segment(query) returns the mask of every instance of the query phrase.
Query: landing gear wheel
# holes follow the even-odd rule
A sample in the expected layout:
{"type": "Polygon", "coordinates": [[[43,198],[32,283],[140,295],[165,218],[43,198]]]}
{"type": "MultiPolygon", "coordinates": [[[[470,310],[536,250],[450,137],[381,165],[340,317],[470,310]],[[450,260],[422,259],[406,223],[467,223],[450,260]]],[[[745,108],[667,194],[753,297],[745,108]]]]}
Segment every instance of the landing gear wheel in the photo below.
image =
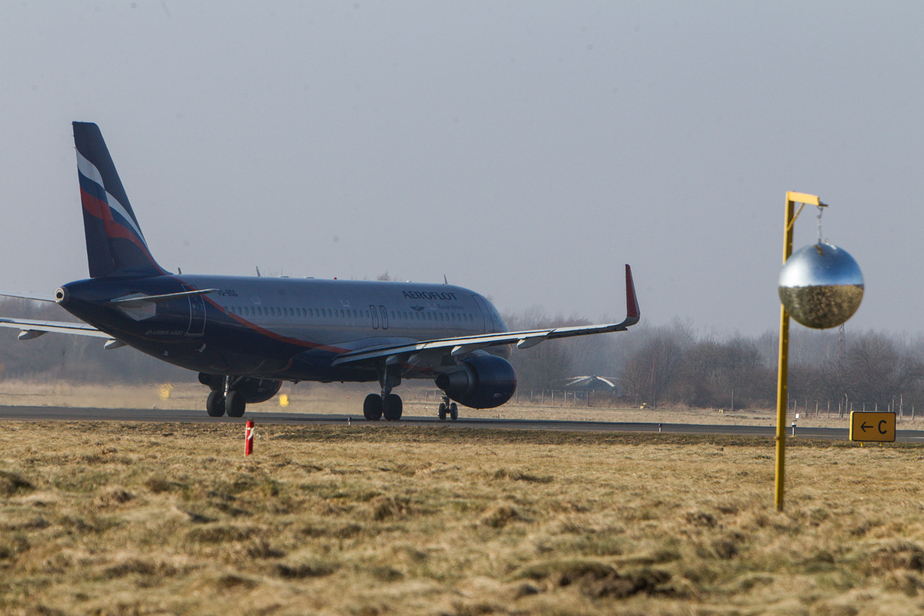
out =
{"type": "Polygon", "coordinates": [[[381,396],[376,394],[370,394],[364,399],[363,409],[363,413],[366,420],[373,421],[377,421],[381,418],[383,411],[383,400],[381,396]]]}
{"type": "Polygon", "coordinates": [[[438,414],[439,418],[442,422],[446,420],[447,410],[447,406],[445,403],[441,402],[439,406],[438,414]]]}
{"type": "Polygon", "coordinates": [[[458,409],[457,404],[453,402],[449,405],[449,409],[450,419],[455,422],[458,418],[458,409]]]}
{"type": "Polygon", "coordinates": [[[389,421],[396,421],[400,419],[403,411],[403,404],[400,396],[393,394],[387,394],[382,401],[382,413],[385,419],[389,421]]]}
{"type": "Polygon", "coordinates": [[[235,391],[230,391],[225,400],[225,408],[229,417],[243,417],[246,407],[246,402],[242,393],[235,391]]]}
{"type": "Polygon", "coordinates": [[[222,392],[218,391],[211,391],[208,397],[206,408],[207,412],[210,417],[222,417],[225,413],[225,398],[222,392]]]}

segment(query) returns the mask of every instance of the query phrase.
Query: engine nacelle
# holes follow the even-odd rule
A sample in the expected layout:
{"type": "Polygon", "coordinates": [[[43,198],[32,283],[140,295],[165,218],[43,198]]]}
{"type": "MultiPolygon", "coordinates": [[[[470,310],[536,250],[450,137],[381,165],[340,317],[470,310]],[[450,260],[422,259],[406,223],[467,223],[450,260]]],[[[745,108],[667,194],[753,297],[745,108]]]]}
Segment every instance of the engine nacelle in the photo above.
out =
{"type": "Polygon", "coordinates": [[[234,385],[234,390],[243,394],[245,400],[248,404],[264,402],[271,399],[277,394],[281,387],[282,381],[267,379],[247,378],[242,380],[234,385]]]}
{"type": "Polygon", "coordinates": [[[516,374],[510,363],[500,357],[492,356],[477,356],[463,360],[459,370],[439,375],[436,380],[436,385],[445,392],[449,398],[468,407],[480,409],[497,407],[507,402],[513,395],[516,389],[516,374]]]}
{"type": "Polygon", "coordinates": [[[209,387],[213,391],[223,390],[224,386],[224,377],[220,375],[211,374],[200,372],[198,376],[198,379],[200,383],[209,387]]]}
{"type": "MultiPolygon", "coordinates": [[[[281,387],[282,382],[276,380],[247,377],[235,382],[233,389],[243,394],[246,403],[259,403],[269,400],[277,394],[281,387]]],[[[214,391],[223,391],[225,377],[221,375],[216,375],[204,373],[199,373],[199,381],[214,391]]]]}

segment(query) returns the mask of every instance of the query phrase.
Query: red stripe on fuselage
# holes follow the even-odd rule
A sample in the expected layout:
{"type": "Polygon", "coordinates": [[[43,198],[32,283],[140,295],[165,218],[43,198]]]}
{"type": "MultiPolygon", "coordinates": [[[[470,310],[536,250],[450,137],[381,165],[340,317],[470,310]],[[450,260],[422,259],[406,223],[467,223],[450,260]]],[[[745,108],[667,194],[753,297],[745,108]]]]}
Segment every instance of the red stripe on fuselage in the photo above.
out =
{"type": "MultiPolygon", "coordinates": [[[[204,299],[222,313],[255,332],[278,341],[311,349],[326,351],[338,354],[344,353],[349,350],[283,336],[256,324],[228,311],[222,306],[210,298],[203,295],[204,299]]],[[[187,283],[183,283],[192,288],[196,288],[187,283]]]]}

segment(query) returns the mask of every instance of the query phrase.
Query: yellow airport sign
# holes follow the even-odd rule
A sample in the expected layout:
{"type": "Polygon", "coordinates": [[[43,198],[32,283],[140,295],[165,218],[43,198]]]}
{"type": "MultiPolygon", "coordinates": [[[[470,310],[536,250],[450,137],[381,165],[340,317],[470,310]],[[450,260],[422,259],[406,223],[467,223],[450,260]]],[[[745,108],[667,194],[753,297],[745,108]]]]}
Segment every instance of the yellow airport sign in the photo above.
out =
{"type": "Polygon", "coordinates": [[[896,424],[895,413],[887,412],[861,412],[855,411],[850,414],[851,419],[849,436],[850,440],[855,441],[894,442],[895,438],[896,424]]]}

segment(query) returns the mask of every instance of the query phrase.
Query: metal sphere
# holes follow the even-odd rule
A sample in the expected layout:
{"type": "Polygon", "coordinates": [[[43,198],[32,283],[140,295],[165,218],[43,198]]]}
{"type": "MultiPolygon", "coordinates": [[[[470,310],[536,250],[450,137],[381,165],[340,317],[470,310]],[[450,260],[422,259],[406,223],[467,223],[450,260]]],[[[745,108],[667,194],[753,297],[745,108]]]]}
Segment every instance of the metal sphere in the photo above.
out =
{"type": "Polygon", "coordinates": [[[806,246],[791,255],[780,271],[778,293],[781,301],[788,314],[795,320],[806,327],[824,329],[839,326],[848,320],[858,309],[864,293],[864,284],[862,274],[855,260],[845,251],[829,243],[821,243],[806,246]]]}

